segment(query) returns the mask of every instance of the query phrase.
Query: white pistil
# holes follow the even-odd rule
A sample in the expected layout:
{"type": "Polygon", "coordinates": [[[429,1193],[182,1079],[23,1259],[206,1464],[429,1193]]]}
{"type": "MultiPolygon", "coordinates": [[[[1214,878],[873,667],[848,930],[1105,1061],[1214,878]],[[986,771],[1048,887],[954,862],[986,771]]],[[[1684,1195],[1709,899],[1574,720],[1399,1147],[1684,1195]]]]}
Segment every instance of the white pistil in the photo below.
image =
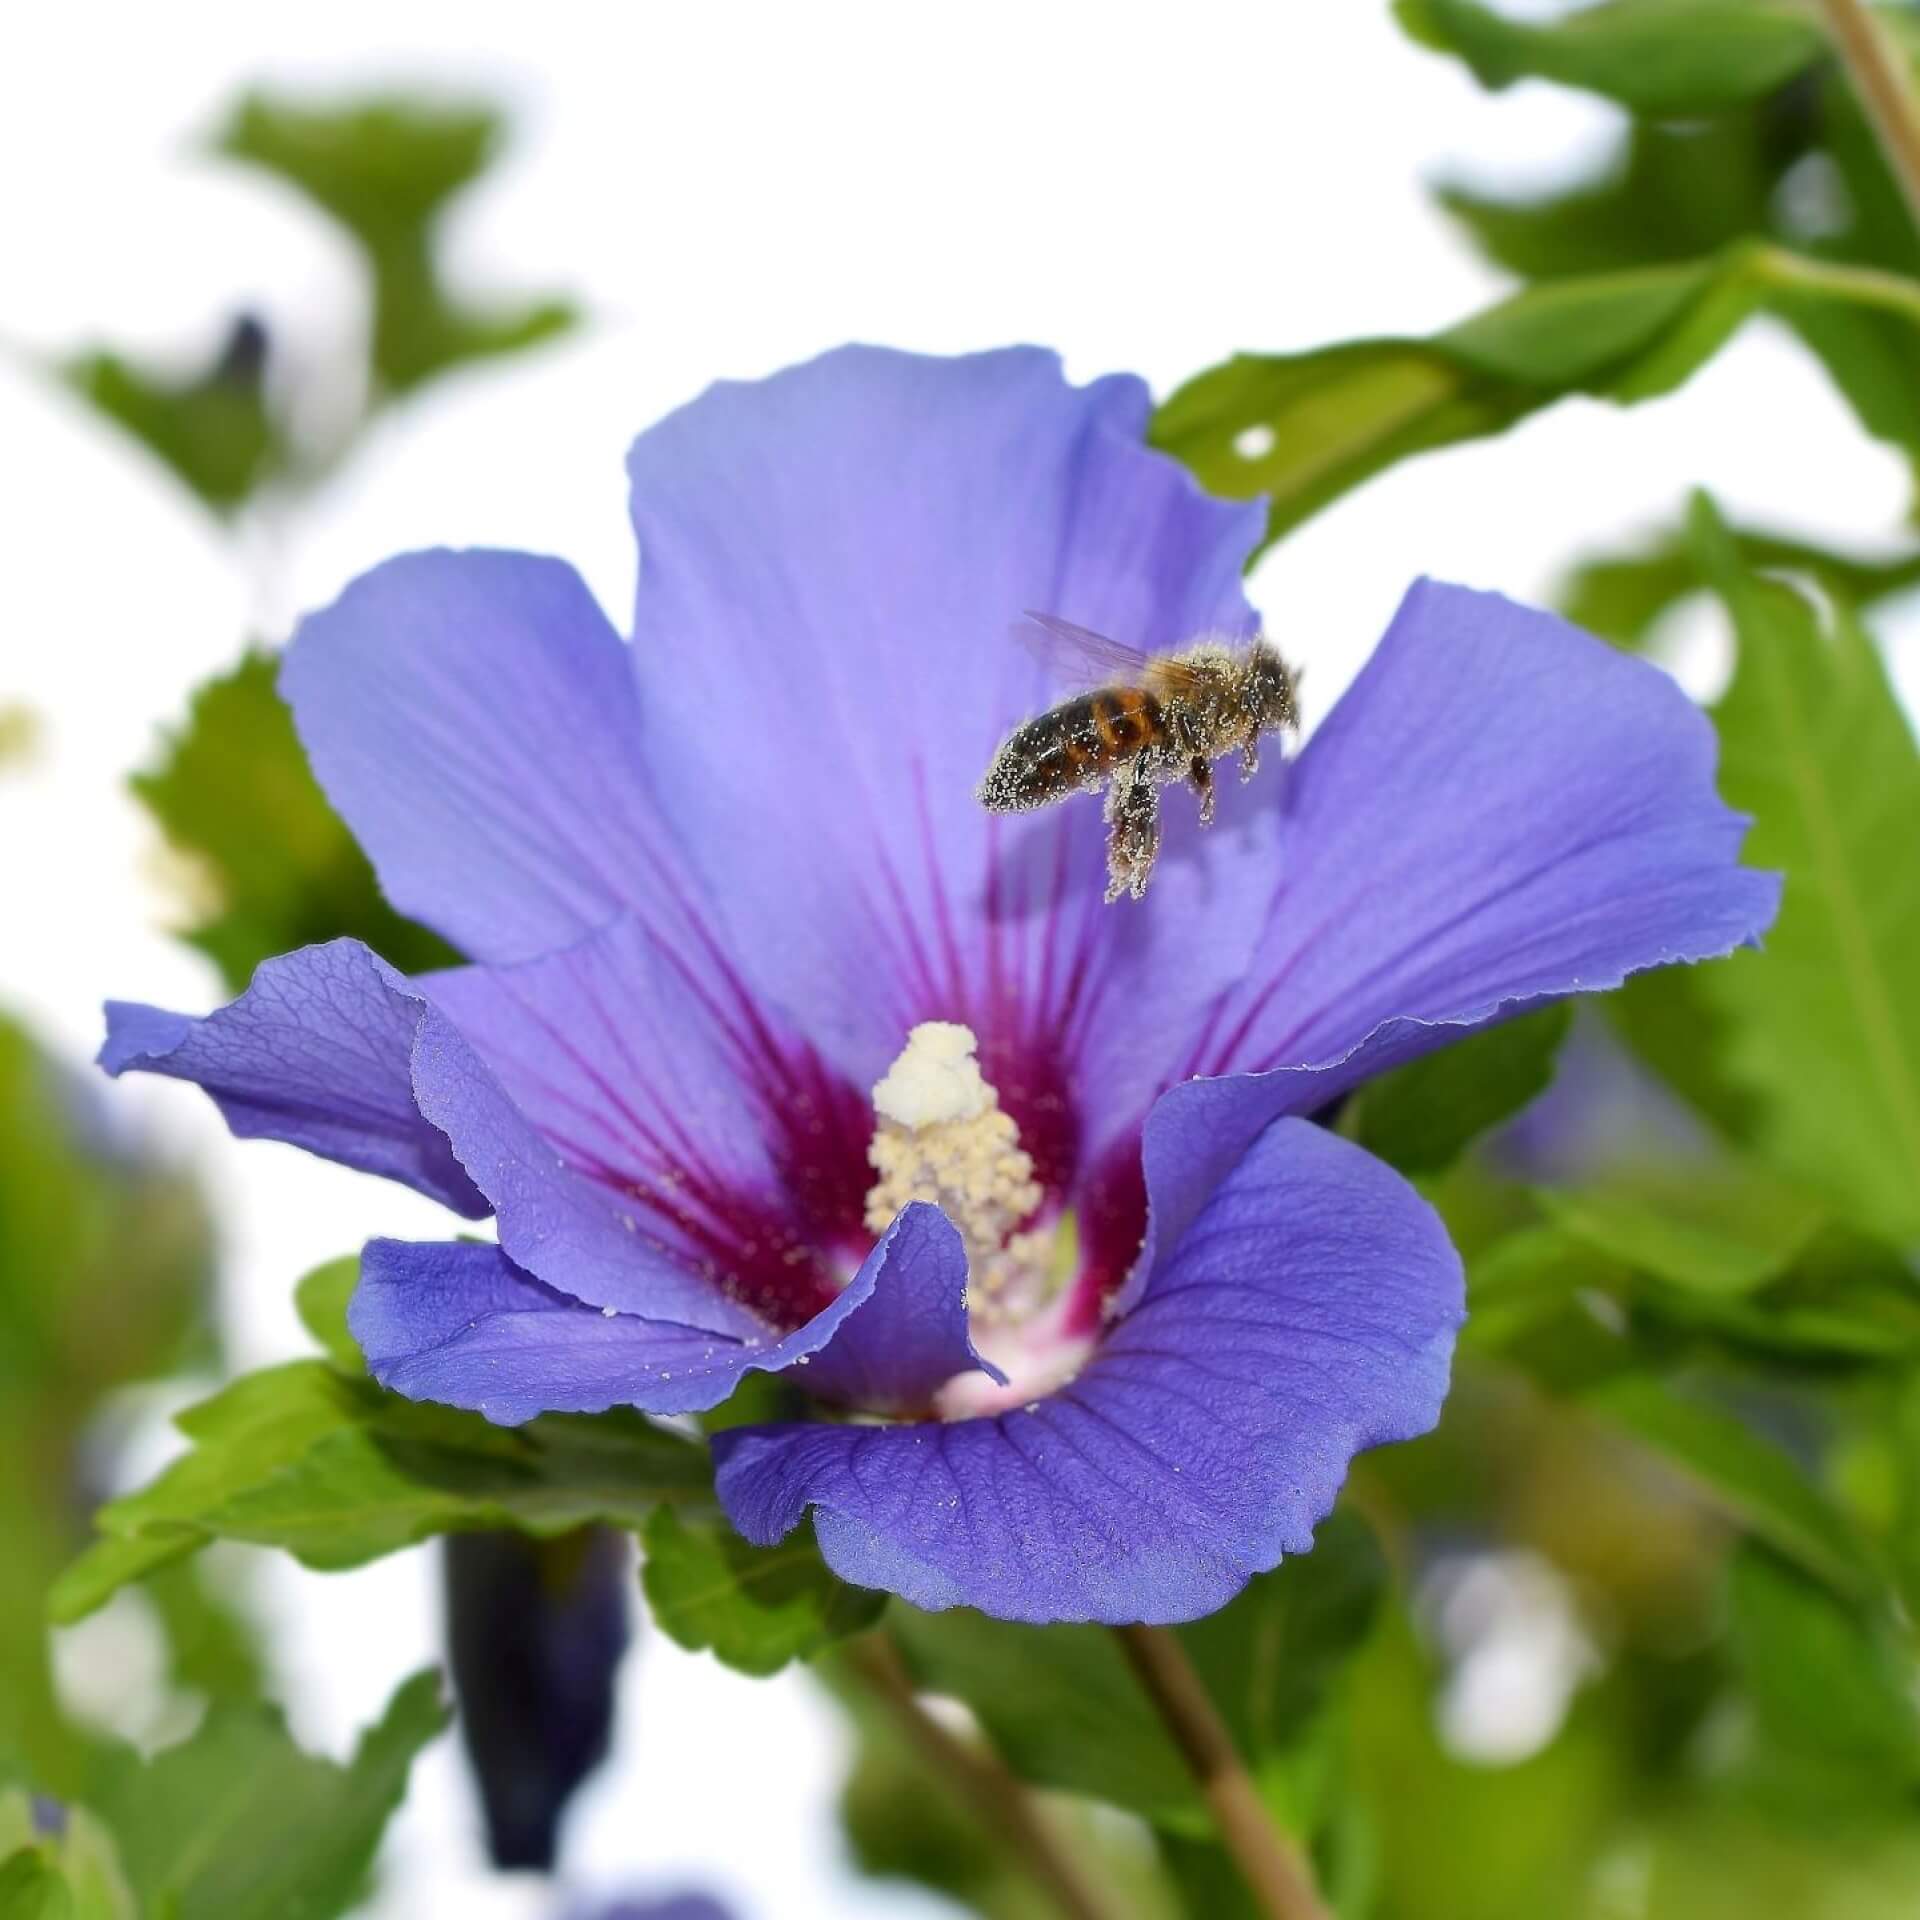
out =
{"type": "Polygon", "coordinates": [[[1051,1235],[1013,1231],[1039,1207],[1043,1194],[1013,1119],[1000,1108],[996,1092],[980,1073],[975,1035],[963,1024],[929,1021],[913,1028],[902,1053],[872,1092],[877,1122],[868,1157],[878,1177],[867,1197],[865,1222],[876,1235],[913,1199],[937,1203],[961,1233],[968,1254],[970,1299],[975,1315],[992,1319],[1029,1308],[1035,1288],[1044,1282],[1051,1235]]]}

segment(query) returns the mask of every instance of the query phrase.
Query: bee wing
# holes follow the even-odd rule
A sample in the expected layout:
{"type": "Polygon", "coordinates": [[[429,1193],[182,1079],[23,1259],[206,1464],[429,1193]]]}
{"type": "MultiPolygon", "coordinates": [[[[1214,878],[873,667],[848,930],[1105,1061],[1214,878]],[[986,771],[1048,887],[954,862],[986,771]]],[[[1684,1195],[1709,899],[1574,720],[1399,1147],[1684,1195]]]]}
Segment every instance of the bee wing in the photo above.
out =
{"type": "Polygon", "coordinates": [[[1164,695],[1189,696],[1201,690],[1201,680],[1188,666],[1168,652],[1152,653],[1055,616],[1030,610],[1013,632],[1023,645],[1046,666],[1060,684],[1074,690],[1087,690],[1103,685],[1152,686],[1164,695]]]}
{"type": "Polygon", "coordinates": [[[1142,681],[1153,657],[1145,651],[1054,615],[1029,610],[1012,631],[1018,641],[1047,668],[1051,677],[1065,688],[1084,689],[1111,683],[1137,685],[1142,681]]]}

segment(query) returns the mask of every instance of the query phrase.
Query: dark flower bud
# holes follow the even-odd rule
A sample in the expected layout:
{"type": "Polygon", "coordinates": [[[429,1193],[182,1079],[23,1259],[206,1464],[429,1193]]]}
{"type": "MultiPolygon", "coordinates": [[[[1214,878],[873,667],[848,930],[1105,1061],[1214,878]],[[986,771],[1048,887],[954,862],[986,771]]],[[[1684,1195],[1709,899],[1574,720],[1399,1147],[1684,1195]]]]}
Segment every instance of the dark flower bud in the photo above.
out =
{"type": "Polygon", "coordinates": [[[552,1868],[560,1820],[572,1795],[607,1754],[613,1717],[615,1680],[629,1637],[630,1548],[623,1534],[590,1527],[546,1541],[507,1531],[449,1536],[445,1544],[448,1640],[463,1737],[479,1785],[492,1860],[499,1868],[552,1868]]]}

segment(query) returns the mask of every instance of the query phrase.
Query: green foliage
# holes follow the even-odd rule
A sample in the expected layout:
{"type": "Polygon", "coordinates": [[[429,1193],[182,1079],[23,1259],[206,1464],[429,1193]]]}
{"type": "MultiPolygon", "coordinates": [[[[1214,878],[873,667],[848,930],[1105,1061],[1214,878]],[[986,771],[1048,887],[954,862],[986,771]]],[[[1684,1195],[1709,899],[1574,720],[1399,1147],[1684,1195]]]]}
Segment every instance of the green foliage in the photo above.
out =
{"type": "Polygon", "coordinates": [[[176,378],[138,367],[112,352],[101,351],[73,358],[61,369],[68,383],[89,403],[146,446],[210,507],[228,512],[245,502],[286,456],[280,433],[268,407],[263,377],[267,342],[257,323],[243,319],[210,365],[189,377],[176,378]]]}
{"type": "Polygon", "coordinates": [[[364,389],[358,414],[339,423],[330,444],[312,444],[298,395],[285,382],[267,383],[271,324],[248,314],[234,321],[224,347],[207,367],[188,376],[165,374],[105,350],[70,357],[58,369],[72,388],[161,459],[206,505],[224,514],[243,508],[270,482],[298,492],[325,477],[379,405],[457,367],[526,348],[569,330],[578,319],[571,302],[549,298],[482,305],[450,288],[440,267],[440,229],[451,203],[497,159],[506,132],[503,117],[491,107],[381,97],[320,108],[255,94],[239,103],[215,139],[216,152],[276,177],[343,230],[365,265],[370,306],[367,369],[332,368],[331,413],[338,414],[341,391],[364,389]]]}
{"type": "Polygon", "coordinates": [[[1369,1081],[1353,1095],[1340,1126],[1348,1136],[1408,1174],[1438,1173],[1451,1165],[1475,1138],[1522,1109],[1551,1083],[1555,1057],[1570,1024],[1571,1008],[1559,1003],[1470,1034],[1442,1049],[1369,1081]]]}
{"type": "Polygon", "coordinates": [[[926,1690],[959,1698],[975,1713],[998,1754],[1025,1781],[1097,1798],[1158,1821],[1182,1822],[1198,1833],[1202,1819],[1190,1776],[1142,1694],[1113,1636],[1094,1626],[1025,1627],[963,1609],[927,1615],[900,1603],[892,1609],[890,1627],[915,1682],[926,1690]]]}
{"type": "Polygon", "coordinates": [[[249,651],[231,673],[206,683],[195,694],[186,727],[169,741],[160,765],[134,778],[134,789],[178,849],[199,862],[217,897],[219,909],[186,937],[215,961],[232,988],[243,987],[262,958],[341,934],[360,938],[404,972],[416,972],[454,963],[459,957],[437,936],[396,914],[379,893],[370,863],[319,790],[275,683],[277,664],[272,654],[249,651]]]}
{"type": "Polygon", "coordinates": [[[326,1263],[303,1276],[295,1287],[295,1307],[303,1325],[334,1366],[348,1375],[364,1375],[366,1371],[363,1355],[348,1329],[348,1307],[359,1278],[360,1258],[351,1254],[326,1263]]]}
{"type": "MultiPolygon", "coordinates": [[[[1188,381],[1162,405],[1151,428],[1155,442],[1189,466],[1210,490],[1233,497],[1270,496],[1269,536],[1278,537],[1363,481],[1409,456],[1503,431],[1531,413],[1577,393],[1629,404],[1667,393],[1687,381],[1753,314],[1771,312],[1803,331],[1836,315],[1869,315],[1887,324],[1904,355],[1920,354],[1920,287],[1891,275],[1834,265],[1773,245],[1739,240],[1706,259],[1544,281],[1431,338],[1365,340],[1289,355],[1241,355],[1188,381]]],[[[1850,393],[1871,430],[1920,448],[1920,419],[1874,390],[1850,393]]]]}
{"type": "Polygon", "coordinates": [[[346,230],[364,257],[372,281],[372,367],[383,389],[401,393],[466,361],[510,352],[556,335],[575,323],[575,309],[566,301],[545,299],[483,309],[447,288],[435,260],[438,228],[451,202],[493,163],[505,132],[502,117],[490,107],[435,105],[396,96],[331,107],[309,107],[258,93],[240,103],[217,138],[218,151],[271,173],[300,193],[346,230]]]}
{"type": "Polygon", "coordinates": [[[1920,1707],[1915,1704],[1920,1674],[1913,1653],[1886,1624],[1845,1605],[1786,1562],[1756,1547],[1736,1554],[1729,1571],[1729,1612],[1732,1651],[1764,1743],[1760,1763],[1784,1770],[1793,1793],[1848,1801],[1911,1800],[1920,1784],[1920,1707]]]}
{"type": "Polygon", "coordinates": [[[1714,1295],[1747,1293],[1785,1272],[1821,1226],[1821,1209],[1804,1195],[1757,1168],[1729,1161],[1694,1167],[1649,1168],[1606,1182],[1539,1196],[1547,1215],[1573,1236],[1621,1262],[1678,1286],[1714,1295]]]}
{"type": "Polygon", "coordinates": [[[53,1833],[39,1831],[28,1795],[15,1791],[0,1794],[0,1920],[139,1920],[139,1911],[124,1877],[113,1839],[90,1813],[80,1808],[59,1808],[53,1833]]]}
{"type": "MultiPolygon", "coordinates": [[[[1193,1835],[1206,1831],[1192,1778],[1111,1634],[1097,1627],[1028,1627],[961,1609],[933,1614],[896,1604],[889,1616],[890,1629],[917,1684],[970,1706],[1009,1766],[1031,1783],[1090,1795],[1193,1835]]],[[[1176,1629],[1249,1762],[1256,1767],[1282,1763],[1307,1738],[1339,1675],[1370,1629],[1385,1577],[1379,1553],[1365,1524],[1343,1509],[1322,1523],[1313,1551],[1255,1579],[1234,1602],[1206,1620],[1176,1629]]]]}
{"type": "Polygon", "coordinates": [[[436,1674],[427,1671],[404,1683],[344,1768],[296,1748],[278,1714],[262,1707],[215,1708],[192,1738],[145,1761],[124,1752],[102,1769],[87,1798],[117,1842],[125,1873],[145,1912],[178,1920],[326,1920],[359,1903],[380,1833],[403,1794],[414,1757],[443,1730],[449,1718],[436,1674]]]}
{"type": "Polygon", "coordinates": [[[909,1881],[947,1895],[988,1920],[1055,1920],[1055,1902],[1007,1860],[991,1831],[950,1791],[950,1783],[930,1774],[914,1749],[856,1682],[843,1681],[836,1689],[856,1736],[855,1762],[842,1789],[839,1811],[848,1845],[861,1872],[874,1877],[909,1881]]]}
{"type": "Polygon", "coordinates": [[[657,1623],[679,1644],[693,1650],[709,1650],[726,1665],[757,1676],[774,1673],[796,1659],[809,1659],[835,1642],[872,1626],[886,1608],[887,1594],[842,1583],[826,1566],[807,1529],[768,1549],[749,1545],[720,1518],[689,1516],[663,1505],[649,1518],[644,1531],[643,1587],[657,1623]]]}
{"type": "Polygon", "coordinates": [[[71,1621],[96,1608],[121,1586],[222,1538],[280,1547],[316,1569],[348,1568],[446,1531],[512,1527],[546,1537],[596,1522],[637,1529],[661,1502],[702,1498],[709,1484],[706,1451],[633,1415],[547,1416],[516,1429],[494,1427],[477,1415],[403,1399],[317,1360],[300,1360],[244,1376],[178,1417],[192,1448],[145,1488],[102,1508],[95,1519],[104,1536],[61,1576],[50,1602],[56,1620],[71,1621]]]}
{"type": "Polygon", "coordinates": [[[1601,93],[1638,112],[1677,118],[1708,114],[1768,92],[1812,65],[1825,51],[1817,19],[1795,0],[1602,0],[1546,24],[1517,21],[1473,0],[1396,0],[1395,11],[1406,31],[1426,45],[1454,52],[1466,60],[1485,87],[1502,88],[1524,78],[1542,78],[1601,93]]]}
{"type": "Polygon", "coordinates": [[[47,1587],[78,1543],[81,1521],[72,1496],[90,1424],[102,1399],[117,1389],[213,1357],[206,1321],[211,1260],[208,1229],[199,1194],[184,1176],[108,1130],[106,1108],[87,1081],[42,1053],[22,1027],[0,1018],[0,1541],[0,1765],[12,1760],[36,1786],[64,1791],[81,1763],[85,1741],[60,1712],[52,1689],[44,1625],[47,1587]]]}
{"type": "MultiPolygon", "coordinates": [[[[1705,587],[1694,542],[1682,531],[1667,533],[1626,553],[1590,556],[1569,574],[1557,597],[1568,618],[1588,630],[1629,646],[1639,646],[1660,616],[1705,587]]],[[[1859,609],[1920,582],[1920,552],[1882,560],[1844,554],[1780,535],[1729,529],[1729,536],[1747,570],[1805,576],[1831,597],[1859,609]]],[[[1674,972],[1659,978],[1685,980],[1692,976],[1674,972]]]]}
{"type": "Polygon", "coordinates": [[[1751,1143],[1766,1158],[1793,1173],[1859,1225],[1903,1245],[1920,1240],[1920,1000],[1914,993],[1913,956],[1920,951],[1920,874],[1913,863],[1914,823],[1920,819],[1920,755],[1871,642],[1843,609],[1824,633],[1812,607],[1792,590],[1749,572],[1711,508],[1702,502],[1693,522],[1701,567],[1730,609],[1739,637],[1738,669],[1717,714],[1723,753],[1722,788],[1730,804],[1755,816],[1746,857],[1787,875],[1783,904],[1763,951],[1742,952],[1699,978],[1699,992],[1725,1025],[1724,1073],[1754,1097],[1751,1143]]]}
{"type": "Polygon", "coordinates": [[[1849,1520],[1803,1472],[1791,1456],[1730,1413],[1638,1372],[1612,1379],[1587,1397],[1587,1405],[1624,1429],[1682,1471],[1710,1503],[1733,1522],[1846,1597],[1856,1598],[1873,1592],[1884,1583],[1881,1570],[1849,1520]]]}

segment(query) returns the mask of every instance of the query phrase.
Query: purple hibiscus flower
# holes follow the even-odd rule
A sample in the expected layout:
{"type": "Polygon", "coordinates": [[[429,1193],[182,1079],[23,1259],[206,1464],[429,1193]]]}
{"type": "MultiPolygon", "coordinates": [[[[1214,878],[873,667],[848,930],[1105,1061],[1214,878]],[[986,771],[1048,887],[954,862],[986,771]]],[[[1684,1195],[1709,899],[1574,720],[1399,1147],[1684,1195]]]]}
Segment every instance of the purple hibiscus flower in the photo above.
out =
{"type": "Polygon", "coordinates": [[[516,1423],[544,1410],[708,1408],[752,1368],[786,1373],[823,1415],[716,1438],[718,1497],[747,1538],[771,1543],[812,1511],[823,1554],[847,1580],[1023,1620],[1171,1621],[1204,1614],[1309,1540],[1358,1449],[1423,1433],[1439,1415],[1463,1296],[1460,1266],[1434,1213],[1390,1168],[1303,1118],[1365,1077],[1519,1007],[1751,941],[1774,912],[1776,881],[1736,865],[1743,824],[1715,799],[1712,730],[1664,676],[1545,615],[1457,587],[1416,585],[1370,662],[1297,759],[1226,795],[1210,831],[1177,804],[1146,901],[1105,906],[1101,808],[1082,798],[1030,816],[989,815],[972,796],[995,745],[1051,693],[1008,624],[1030,606],[1157,648],[1255,629],[1239,580],[1263,511],[1210,498],[1144,442],[1147,390],[1127,376],[1069,388],[1051,354],[1019,349],[947,361],[851,347],[757,384],[721,384],[640,438],[629,460],[642,567],[631,647],[562,562],[502,552],[417,553],[376,568],[300,628],[281,678],[318,776],[373,858],[392,902],[457,942],[475,964],[412,981],[346,940],[269,961],[242,998],[204,1020],[115,1004],[102,1061],[199,1081],[241,1134],[270,1134],[498,1219],[498,1244],[369,1245],[351,1325],[386,1386],[516,1423]]]}

